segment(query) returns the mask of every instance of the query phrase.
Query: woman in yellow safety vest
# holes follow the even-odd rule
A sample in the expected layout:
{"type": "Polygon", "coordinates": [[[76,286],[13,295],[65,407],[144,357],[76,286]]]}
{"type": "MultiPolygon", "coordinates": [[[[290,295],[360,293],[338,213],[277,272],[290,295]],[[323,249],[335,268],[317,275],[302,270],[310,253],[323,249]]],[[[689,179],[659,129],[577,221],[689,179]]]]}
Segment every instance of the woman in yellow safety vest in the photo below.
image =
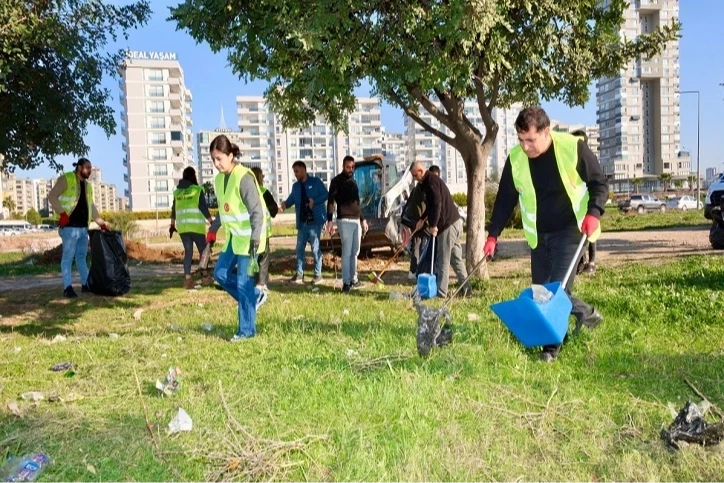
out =
{"type": "Polygon", "coordinates": [[[215,166],[219,172],[215,179],[215,191],[219,208],[219,212],[207,235],[206,242],[215,242],[218,228],[223,226],[226,240],[214,270],[214,278],[238,303],[239,328],[231,341],[235,342],[253,337],[256,332],[256,310],[263,303],[264,293],[257,290],[254,285],[254,267],[258,271],[257,255],[264,252],[266,241],[263,203],[257,181],[251,170],[235,162],[235,158],[239,153],[239,148],[224,135],[219,135],[211,142],[209,151],[215,166]]]}
{"type": "MultiPolygon", "coordinates": [[[[183,172],[182,178],[173,194],[174,199],[171,214],[171,225],[169,229],[170,237],[174,231],[179,232],[184,248],[184,288],[188,290],[192,289],[194,285],[191,274],[191,270],[194,244],[196,245],[200,257],[207,245],[205,237],[207,230],[206,222],[211,223],[212,219],[202,189],[198,184],[194,167],[186,167],[183,172]]],[[[208,283],[205,267],[201,267],[204,277],[204,282],[208,283]]]]}

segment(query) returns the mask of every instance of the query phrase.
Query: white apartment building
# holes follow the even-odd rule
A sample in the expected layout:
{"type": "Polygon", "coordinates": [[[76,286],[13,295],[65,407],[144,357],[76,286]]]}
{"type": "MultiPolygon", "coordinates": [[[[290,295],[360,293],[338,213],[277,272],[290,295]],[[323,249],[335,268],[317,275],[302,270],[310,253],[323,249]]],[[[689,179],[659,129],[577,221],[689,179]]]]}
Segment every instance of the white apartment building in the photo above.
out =
{"type": "Polygon", "coordinates": [[[386,133],[383,126],[382,131],[381,145],[382,153],[386,159],[395,160],[398,171],[404,171],[408,166],[408,145],[405,134],[401,133],[386,133]]]}
{"type": "MultiPolygon", "coordinates": [[[[681,149],[680,126],[680,107],[679,48],[678,41],[669,42],[661,54],[650,59],[642,58],[633,61],[621,71],[620,76],[600,79],[597,83],[597,120],[600,131],[600,159],[604,173],[611,179],[615,191],[630,189],[628,181],[634,178],[644,179],[644,188],[659,185],[658,177],[663,173],[670,173],[674,179],[686,179],[692,170],[689,153],[681,149]]],[[[621,38],[634,39],[643,34],[650,33],[660,25],[666,24],[679,16],[679,0],[632,0],[625,12],[625,19],[620,31],[621,38]]],[[[605,6],[610,0],[601,0],[605,6]]]]}
{"type": "MultiPolygon", "coordinates": [[[[213,131],[203,130],[198,132],[196,136],[196,142],[197,176],[200,186],[208,182],[213,184],[215,177],[218,172],[215,168],[209,151],[209,147],[214,138],[223,134],[233,143],[238,145],[242,150],[245,142],[241,132],[228,129],[219,128],[213,131]]],[[[252,167],[251,163],[245,162],[244,164],[252,167]]],[[[245,156],[248,159],[250,155],[245,156]]],[[[240,160],[244,156],[240,156],[240,160]]]]}
{"type": "Polygon", "coordinates": [[[129,51],[123,65],[119,69],[121,76],[122,133],[125,137],[123,148],[126,154],[123,163],[129,172],[123,178],[128,184],[127,193],[132,211],[142,211],[171,208],[173,193],[177,180],[181,178],[183,169],[193,164],[193,146],[191,112],[192,93],[185,87],[183,71],[175,53],[129,51]]]}
{"type": "MultiPolygon", "coordinates": [[[[459,152],[436,136],[426,131],[411,118],[405,115],[406,135],[408,146],[408,162],[420,161],[427,166],[436,165],[440,167],[442,177],[452,193],[461,192],[467,192],[467,177],[464,162],[459,152]]],[[[508,153],[518,142],[514,124],[517,116],[522,108],[518,103],[508,109],[494,108],[492,115],[499,127],[498,135],[487,162],[487,171],[489,179],[497,179],[502,172],[508,153]]],[[[484,134],[485,128],[476,101],[469,100],[465,102],[465,113],[469,120],[484,134]]],[[[420,108],[420,117],[433,127],[446,134],[454,135],[442,124],[423,108],[420,108]]]]}
{"type": "Polygon", "coordinates": [[[600,147],[598,126],[596,125],[585,126],[584,124],[568,124],[555,120],[551,120],[551,130],[570,133],[576,131],[581,130],[585,132],[587,137],[587,143],[590,149],[598,156],[600,156],[600,147]]]}
{"type": "Polygon", "coordinates": [[[348,154],[358,159],[382,151],[381,144],[382,133],[380,103],[377,98],[358,98],[356,110],[349,116],[349,134],[336,133],[323,117],[318,117],[312,125],[302,128],[286,128],[278,115],[271,111],[262,96],[240,96],[236,98],[239,134],[240,162],[249,167],[259,166],[264,173],[266,185],[277,199],[286,199],[295,180],[292,168],[293,162],[304,161],[309,175],[318,177],[327,185],[340,170],[343,157],[348,154]]]}

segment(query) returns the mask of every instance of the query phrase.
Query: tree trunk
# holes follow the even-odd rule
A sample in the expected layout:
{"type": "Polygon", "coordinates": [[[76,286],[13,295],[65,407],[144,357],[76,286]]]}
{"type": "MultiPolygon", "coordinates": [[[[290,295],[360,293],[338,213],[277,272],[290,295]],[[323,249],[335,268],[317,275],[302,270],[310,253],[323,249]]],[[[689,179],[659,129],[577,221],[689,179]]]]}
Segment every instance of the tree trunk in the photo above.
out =
{"type": "MultiPolygon", "coordinates": [[[[467,208],[466,263],[466,267],[469,273],[483,257],[483,249],[486,238],[485,223],[485,207],[484,203],[487,159],[495,138],[493,134],[492,140],[486,134],[485,141],[481,144],[476,143],[469,151],[469,157],[466,161],[468,186],[467,199],[468,203],[467,208]]],[[[476,276],[485,279],[489,278],[487,265],[483,264],[479,269],[476,276]]]]}

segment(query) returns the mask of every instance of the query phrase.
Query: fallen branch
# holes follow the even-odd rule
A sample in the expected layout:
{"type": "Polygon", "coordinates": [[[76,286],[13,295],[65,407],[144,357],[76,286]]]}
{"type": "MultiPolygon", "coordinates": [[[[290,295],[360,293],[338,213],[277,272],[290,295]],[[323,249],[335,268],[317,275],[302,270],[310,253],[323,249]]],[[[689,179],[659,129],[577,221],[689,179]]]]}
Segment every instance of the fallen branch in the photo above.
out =
{"type": "Polygon", "coordinates": [[[365,361],[355,362],[349,362],[350,367],[354,369],[359,371],[363,371],[373,369],[381,365],[389,365],[393,362],[399,362],[410,359],[412,356],[404,354],[392,354],[383,356],[373,359],[365,361]]]}
{"type": "Polygon", "coordinates": [[[152,427],[149,420],[148,413],[144,400],[143,400],[141,388],[138,376],[134,364],[133,370],[138,392],[139,397],[144,415],[146,426],[148,430],[151,435],[156,450],[160,453],[160,447],[152,427]]]}
{"type": "Polygon", "coordinates": [[[711,412],[717,416],[720,420],[724,420],[721,412],[713,402],[700,391],[686,378],[684,378],[685,383],[692,389],[692,391],[705,401],[709,402],[711,412]]]}

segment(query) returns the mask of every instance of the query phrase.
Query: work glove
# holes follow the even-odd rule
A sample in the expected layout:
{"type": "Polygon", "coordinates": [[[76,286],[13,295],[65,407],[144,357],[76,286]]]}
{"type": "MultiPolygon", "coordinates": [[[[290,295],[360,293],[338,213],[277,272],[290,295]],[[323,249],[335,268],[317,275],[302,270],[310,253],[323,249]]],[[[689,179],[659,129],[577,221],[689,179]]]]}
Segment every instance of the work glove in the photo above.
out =
{"type": "Polygon", "coordinates": [[[584,217],[581,226],[581,232],[586,234],[586,236],[590,239],[598,229],[600,225],[599,219],[592,215],[588,214],[584,217]]]}
{"type": "Polygon", "coordinates": [[[486,258],[490,259],[494,256],[497,243],[497,237],[489,236],[486,241],[484,245],[483,252],[486,258]]]}
{"type": "Polygon", "coordinates": [[[259,264],[257,256],[257,252],[259,243],[260,242],[252,240],[250,243],[249,252],[249,257],[250,257],[247,268],[247,276],[254,277],[259,271],[259,264]]]}
{"type": "Polygon", "coordinates": [[[255,259],[257,255],[258,245],[259,247],[259,242],[257,241],[252,240],[250,241],[249,254],[250,258],[255,259]]]}
{"type": "Polygon", "coordinates": [[[175,226],[175,224],[171,224],[169,228],[169,238],[172,238],[174,232],[177,232],[177,230],[175,226]]]}
{"type": "Polygon", "coordinates": [[[216,242],[216,233],[214,232],[209,231],[206,236],[206,239],[207,243],[212,243],[216,242]]]}
{"type": "Polygon", "coordinates": [[[110,230],[109,226],[105,223],[103,223],[99,225],[99,226],[102,231],[110,231],[110,230]]]}
{"type": "Polygon", "coordinates": [[[59,227],[63,228],[64,227],[68,225],[70,220],[68,214],[64,212],[60,214],[60,215],[58,223],[59,227]]]}

